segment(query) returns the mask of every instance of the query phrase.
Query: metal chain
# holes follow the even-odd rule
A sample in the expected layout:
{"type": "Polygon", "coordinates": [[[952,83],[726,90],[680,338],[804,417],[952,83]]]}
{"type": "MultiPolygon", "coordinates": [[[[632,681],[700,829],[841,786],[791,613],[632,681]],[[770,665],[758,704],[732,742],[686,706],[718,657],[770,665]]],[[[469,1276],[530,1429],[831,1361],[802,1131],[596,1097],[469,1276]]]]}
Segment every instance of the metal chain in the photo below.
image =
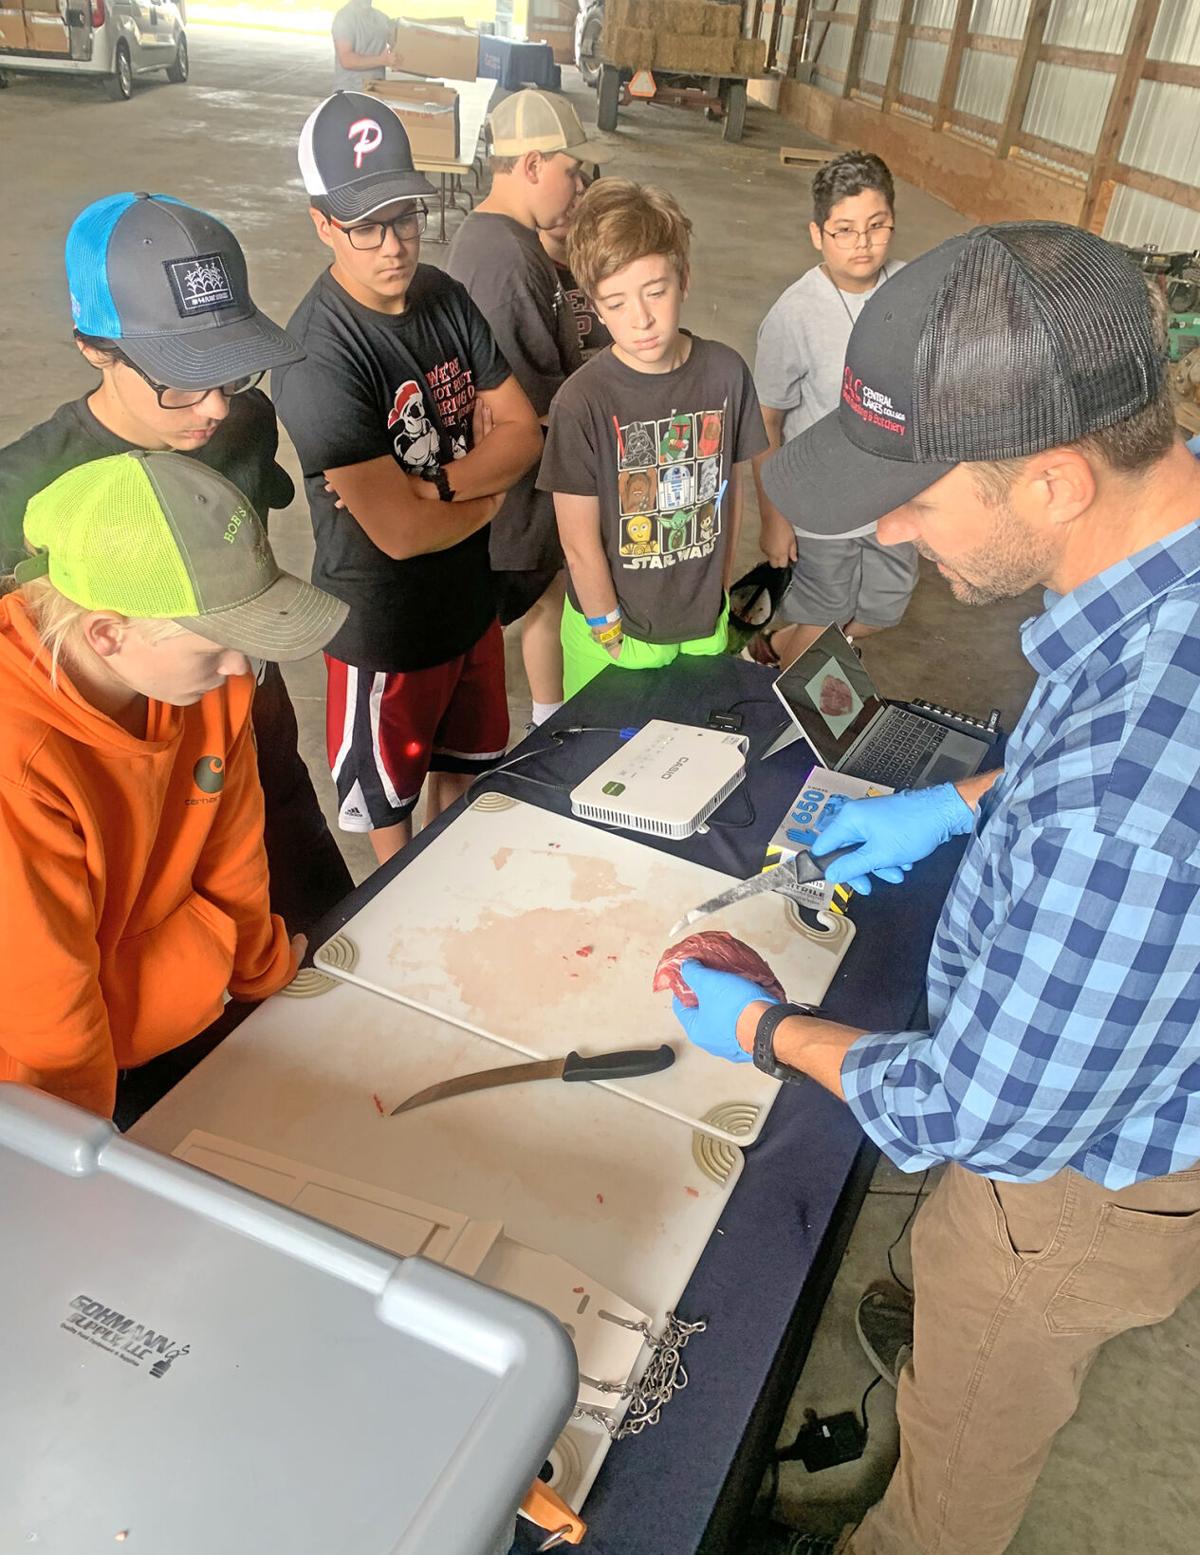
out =
{"type": "Polygon", "coordinates": [[[633,1386],[596,1383],[589,1378],[590,1385],[602,1391],[618,1393],[629,1400],[627,1412],[618,1426],[606,1411],[592,1406],[577,1406],[572,1418],[590,1420],[601,1425],[615,1441],[639,1434],[645,1429],[658,1423],[663,1408],[677,1392],[686,1387],[688,1380],[681,1353],[691,1336],[705,1330],[708,1325],[704,1319],[690,1324],[668,1311],[662,1334],[656,1338],[646,1325],[625,1325],[640,1328],[653,1348],[652,1357],[639,1382],[633,1386]]]}

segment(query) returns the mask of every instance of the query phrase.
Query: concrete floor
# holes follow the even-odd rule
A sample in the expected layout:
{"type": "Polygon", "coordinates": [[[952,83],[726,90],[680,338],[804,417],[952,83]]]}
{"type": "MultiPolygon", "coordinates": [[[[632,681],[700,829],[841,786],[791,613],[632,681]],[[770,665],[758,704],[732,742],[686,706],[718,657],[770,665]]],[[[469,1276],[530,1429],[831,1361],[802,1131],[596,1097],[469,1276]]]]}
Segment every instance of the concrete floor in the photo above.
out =
{"type": "MultiPolygon", "coordinates": [[[[94,381],[72,344],[61,256],[63,239],[72,217],[92,199],[127,187],[169,192],[227,219],[247,250],[255,300],[282,323],[318,272],[323,254],[312,233],[295,159],[295,141],[305,116],[330,87],[328,48],[322,40],[192,27],[192,81],[184,87],[142,82],[130,104],[109,103],[93,82],[18,76],[0,97],[0,127],[10,219],[0,233],[5,302],[0,330],[8,389],[0,406],[0,442],[6,442],[94,381]]],[[[1080,1414],[1061,1435],[1013,1555],[1182,1555],[1195,1549],[1200,1500],[1194,1468],[1200,1441],[1200,1300],[1192,1300],[1172,1322],[1112,1343],[1094,1366],[1080,1414]]],[[[715,127],[682,110],[642,106],[622,115],[615,173],[664,184],[678,196],[696,225],[692,289],[685,320],[695,331],[724,340],[752,359],[757,324],[771,301],[814,259],[807,235],[809,173],[780,166],[775,148],[798,134],[766,111],[752,108],[744,144],[728,147],[715,127]]],[[[864,644],[867,663],[885,692],[917,694],[979,714],[997,706],[1011,727],[1033,679],[1019,652],[1016,627],[1040,606],[1035,596],[980,610],[959,606],[929,569],[901,626],[864,644]]],[[[852,1314],[858,1292],[886,1272],[885,1250],[905,1220],[917,1182],[885,1167],[860,1217],[782,1438],[790,1441],[805,1406],[831,1412],[855,1407],[871,1374],[854,1340],[852,1314]]],[[[871,1440],[864,1461],[811,1478],[796,1464],[782,1474],[778,1509],[795,1525],[828,1531],[859,1514],[885,1483],[896,1451],[892,1397],[882,1385],[870,1397],[871,1440]]],[[[910,186],[899,187],[895,253],[908,259],[968,225],[955,212],[910,186]]],[[[300,718],[303,748],[324,803],[332,796],[322,748],[323,669],[315,659],[288,670],[300,718]]],[[[307,512],[299,503],[272,521],[272,540],[285,566],[306,574],[312,554],[307,512]]],[[[515,735],[528,717],[528,695],[514,643],[509,642],[510,697],[515,735]]],[[[343,838],[347,859],[359,879],[371,868],[370,849],[362,838],[343,838]]],[[[594,101],[570,70],[566,85],[586,121],[594,121],[594,101]]],[[[756,556],[753,514],[741,546],[747,566],[756,556]]],[[[446,251],[427,241],[423,258],[438,264],[446,251]]],[[[281,458],[297,476],[295,457],[285,440],[281,458]]]]}

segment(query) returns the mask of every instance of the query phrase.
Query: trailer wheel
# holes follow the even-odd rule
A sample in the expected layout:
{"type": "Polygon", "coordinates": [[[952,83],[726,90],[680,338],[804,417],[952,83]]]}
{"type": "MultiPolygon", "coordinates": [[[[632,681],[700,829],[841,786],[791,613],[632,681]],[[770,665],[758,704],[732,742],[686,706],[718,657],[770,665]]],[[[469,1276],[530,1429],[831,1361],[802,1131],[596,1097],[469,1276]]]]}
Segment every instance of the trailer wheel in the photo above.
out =
{"type": "Polygon", "coordinates": [[[598,93],[597,126],[601,131],[612,132],[617,124],[620,89],[620,71],[616,66],[606,63],[600,67],[598,93]]]}
{"type": "Polygon", "coordinates": [[[594,4],[580,14],[576,35],[576,63],[586,85],[593,88],[598,84],[601,66],[600,56],[604,19],[602,4],[594,4]]]}

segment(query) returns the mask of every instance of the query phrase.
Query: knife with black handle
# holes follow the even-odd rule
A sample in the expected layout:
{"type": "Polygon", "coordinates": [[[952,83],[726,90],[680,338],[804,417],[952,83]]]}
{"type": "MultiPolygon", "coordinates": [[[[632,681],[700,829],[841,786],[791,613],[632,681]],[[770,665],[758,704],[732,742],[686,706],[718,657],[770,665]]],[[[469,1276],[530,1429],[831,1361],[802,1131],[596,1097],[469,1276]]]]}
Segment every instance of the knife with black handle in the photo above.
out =
{"type": "Polygon", "coordinates": [[[565,1057],[494,1068],[446,1080],[415,1094],[392,1110],[390,1116],[395,1117],[435,1101],[496,1087],[547,1079],[558,1079],[566,1082],[627,1080],[663,1071],[675,1063],[676,1053],[670,1045],[664,1044],[656,1049],[633,1049],[608,1052],[587,1056],[571,1051],[565,1057]]]}

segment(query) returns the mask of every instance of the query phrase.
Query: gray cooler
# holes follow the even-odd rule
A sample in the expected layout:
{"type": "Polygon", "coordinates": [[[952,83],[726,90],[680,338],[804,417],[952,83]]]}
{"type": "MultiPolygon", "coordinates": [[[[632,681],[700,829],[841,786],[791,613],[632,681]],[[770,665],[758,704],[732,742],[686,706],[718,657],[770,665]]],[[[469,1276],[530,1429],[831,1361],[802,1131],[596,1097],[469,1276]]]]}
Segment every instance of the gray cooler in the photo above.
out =
{"type": "Polygon", "coordinates": [[[0,1083],[0,1304],[4,1334],[0,1410],[0,1551],[50,1555],[215,1555],[492,1555],[509,1541],[515,1510],[575,1403],[578,1379],[573,1348],[562,1327],[545,1312],[420,1259],[399,1259],[181,1163],[129,1143],[100,1119],[27,1088],[0,1083]]]}

